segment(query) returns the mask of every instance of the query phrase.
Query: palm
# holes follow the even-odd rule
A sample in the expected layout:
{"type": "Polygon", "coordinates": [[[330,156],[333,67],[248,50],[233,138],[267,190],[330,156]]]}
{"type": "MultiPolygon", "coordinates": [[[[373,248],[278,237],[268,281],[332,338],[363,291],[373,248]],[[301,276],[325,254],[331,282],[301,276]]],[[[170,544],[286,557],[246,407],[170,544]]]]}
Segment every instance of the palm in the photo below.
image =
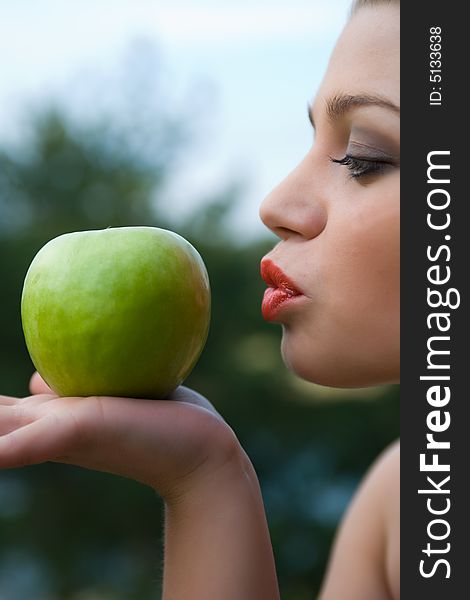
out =
{"type": "Polygon", "coordinates": [[[179,387],[168,400],[149,400],[109,397],[56,397],[36,375],[31,384],[32,391],[42,392],[22,399],[0,396],[0,468],[16,467],[48,461],[69,463],[97,470],[105,471],[132,478],[152,486],[160,491],[171,490],[212,457],[225,455],[220,450],[230,448],[233,443],[234,434],[206,398],[187,388],[179,387]]]}

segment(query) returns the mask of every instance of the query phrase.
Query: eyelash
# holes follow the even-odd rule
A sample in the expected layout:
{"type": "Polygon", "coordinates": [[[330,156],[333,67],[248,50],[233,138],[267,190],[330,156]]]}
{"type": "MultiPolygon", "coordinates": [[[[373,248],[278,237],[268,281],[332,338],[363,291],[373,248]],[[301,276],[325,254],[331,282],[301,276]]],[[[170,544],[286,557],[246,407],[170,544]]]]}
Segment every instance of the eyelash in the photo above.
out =
{"type": "Polygon", "coordinates": [[[352,155],[345,155],[345,157],[341,159],[336,159],[330,156],[330,160],[333,162],[347,167],[350,172],[349,176],[354,179],[358,179],[372,174],[378,174],[387,169],[391,164],[383,161],[367,159],[363,159],[351,156],[352,155]]]}

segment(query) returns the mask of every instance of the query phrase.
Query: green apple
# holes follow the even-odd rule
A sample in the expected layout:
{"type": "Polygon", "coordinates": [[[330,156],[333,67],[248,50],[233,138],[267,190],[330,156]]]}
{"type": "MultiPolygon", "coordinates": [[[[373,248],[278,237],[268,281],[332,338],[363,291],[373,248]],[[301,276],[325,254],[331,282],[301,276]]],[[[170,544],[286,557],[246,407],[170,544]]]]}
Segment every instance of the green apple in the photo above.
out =
{"type": "Polygon", "coordinates": [[[189,242],[175,232],[153,227],[121,227],[64,234],[48,242],[33,259],[25,278],[21,303],[22,322],[27,347],[35,367],[51,388],[61,396],[111,395],[144,398],[164,398],[187,377],[201,354],[208,334],[210,318],[210,289],[208,275],[201,256],[189,242]]]}

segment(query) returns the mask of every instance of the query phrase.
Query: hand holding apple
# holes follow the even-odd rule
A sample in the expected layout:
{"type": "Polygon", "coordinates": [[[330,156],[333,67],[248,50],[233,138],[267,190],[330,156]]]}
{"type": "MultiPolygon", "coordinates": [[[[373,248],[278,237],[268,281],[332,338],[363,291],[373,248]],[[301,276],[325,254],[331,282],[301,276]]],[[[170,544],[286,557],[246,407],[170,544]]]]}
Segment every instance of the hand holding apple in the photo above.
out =
{"type": "Polygon", "coordinates": [[[153,227],[124,227],[64,234],[50,241],[36,255],[25,278],[21,304],[23,327],[27,346],[36,368],[51,388],[61,396],[82,396],[99,395],[150,398],[163,398],[183,382],[196,363],[207,337],[210,317],[210,292],[208,275],[200,255],[185,239],[173,232],[153,227]]]}
{"type": "Polygon", "coordinates": [[[279,598],[274,561],[261,493],[255,470],[232,430],[217,413],[206,399],[189,389],[180,386],[169,396],[172,401],[136,399],[121,397],[57,397],[36,374],[31,383],[32,396],[24,398],[0,397],[0,469],[23,466],[46,461],[61,462],[112,473],[139,481],[155,489],[165,499],[165,560],[162,598],[188,598],[188,589],[192,598],[216,599],[225,598],[279,598]]]}
{"type": "Polygon", "coordinates": [[[255,470],[233,432],[208,401],[194,391],[178,385],[190,371],[203,348],[209,323],[209,283],[202,260],[192,246],[175,234],[150,228],[126,228],[71,234],[54,239],[39,252],[26,276],[22,302],[23,327],[31,357],[47,383],[37,373],[30,382],[33,395],[25,398],[0,397],[0,469],[51,461],[67,463],[132,478],[154,488],[165,500],[165,558],[162,598],[236,598],[279,598],[279,594],[273,556],[260,488],[255,470]]]}
{"type": "Polygon", "coordinates": [[[24,331],[32,357],[58,395],[36,373],[31,380],[32,397],[18,398],[0,396],[0,469],[52,461],[66,463],[134,479],[155,489],[165,499],[165,553],[163,598],[187,598],[188,590],[193,598],[234,598],[279,598],[276,572],[257,474],[233,431],[204,397],[182,386],[167,394],[190,370],[201,350],[207,334],[209,314],[209,289],[206,272],[197,251],[180,242],[162,251],[156,239],[141,240],[134,236],[129,248],[128,236],[88,236],[80,240],[79,234],[70,234],[64,246],[53,241],[38,254],[26,277],[22,306],[24,331]],[[166,400],[152,399],[163,389],[166,400]]]}
{"type": "Polygon", "coordinates": [[[178,497],[190,492],[203,472],[212,470],[231,460],[241,449],[233,432],[207,399],[189,388],[179,386],[169,397],[172,401],[100,396],[80,397],[57,397],[39,375],[35,373],[30,385],[33,396],[22,398],[0,397],[0,468],[18,467],[49,461],[66,463],[128,477],[152,487],[168,500],[178,497]]]}

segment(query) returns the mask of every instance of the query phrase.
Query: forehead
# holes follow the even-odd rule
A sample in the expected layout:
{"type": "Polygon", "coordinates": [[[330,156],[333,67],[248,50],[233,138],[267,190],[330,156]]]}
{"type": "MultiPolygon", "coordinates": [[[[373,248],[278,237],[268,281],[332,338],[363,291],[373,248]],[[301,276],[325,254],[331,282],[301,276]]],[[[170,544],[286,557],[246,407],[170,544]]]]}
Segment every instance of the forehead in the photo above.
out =
{"type": "Polygon", "coordinates": [[[377,94],[386,97],[398,106],[400,98],[400,51],[399,7],[395,5],[380,5],[378,6],[361,8],[346,25],[334,49],[324,78],[317,95],[318,100],[330,97],[333,94],[340,92],[349,94],[364,93],[377,94]]]}

